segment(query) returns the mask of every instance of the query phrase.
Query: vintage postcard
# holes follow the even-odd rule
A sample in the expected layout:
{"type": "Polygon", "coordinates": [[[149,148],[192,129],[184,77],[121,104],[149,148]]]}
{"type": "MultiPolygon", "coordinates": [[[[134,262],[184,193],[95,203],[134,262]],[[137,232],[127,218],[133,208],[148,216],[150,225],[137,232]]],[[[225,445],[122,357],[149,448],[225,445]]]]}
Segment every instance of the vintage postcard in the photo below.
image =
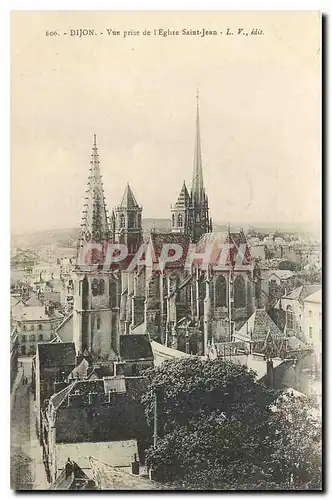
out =
{"type": "Polygon", "coordinates": [[[11,264],[10,303],[11,481],[12,490],[221,490],[322,490],[321,387],[322,374],[321,123],[321,14],[313,11],[243,12],[16,11],[11,13],[11,264]]]}

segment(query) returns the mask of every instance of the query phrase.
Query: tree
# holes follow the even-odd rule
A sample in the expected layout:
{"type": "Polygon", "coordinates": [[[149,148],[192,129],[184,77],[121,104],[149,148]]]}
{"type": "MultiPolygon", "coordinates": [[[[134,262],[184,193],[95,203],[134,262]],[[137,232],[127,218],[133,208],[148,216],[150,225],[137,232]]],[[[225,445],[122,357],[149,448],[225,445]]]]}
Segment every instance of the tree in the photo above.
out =
{"type": "Polygon", "coordinates": [[[234,489],[291,489],[295,483],[298,487],[308,484],[309,471],[314,478],[315,485],[319,484],[319,449],[313,461],[308,451],[313,441],[313,434],[308,431],[303,411],[304,405],[297,407],[290,404],[284,408],[280,402],[280,392],[268,389],[256,381],[255,373],[242,366],[218,359],[212,361],[194,357],[165,362],[161,367],[148,370],[145,374],[148,378],[150,390],[143,399],[148,423],[152,427],[153,413],[153,387],[162,387],[164,395],[164,436],[158,439],[156,447],[148,448],[146,455],[147,465],[153,468],[161,480],[185,489],[225,490],[234,489]],[[301,426],[296,430],[296,421],[301,421],[301,426]],[[291,424],[287,417],[290,413],[293,419],[291,424]]]}

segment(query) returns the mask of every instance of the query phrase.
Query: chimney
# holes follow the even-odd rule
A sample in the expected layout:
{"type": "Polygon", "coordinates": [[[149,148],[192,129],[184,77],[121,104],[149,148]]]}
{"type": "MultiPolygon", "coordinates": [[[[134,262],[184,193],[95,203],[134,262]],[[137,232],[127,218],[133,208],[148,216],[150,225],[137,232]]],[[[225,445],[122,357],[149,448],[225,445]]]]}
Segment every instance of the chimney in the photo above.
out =
{"type": "Polygon", "coordinates": [[[125,362],[121,361],[122,360],[118,360],[114,362],[114,376],[124,376],[125,374],[125,362]]]}
{"type": "Polygon", "coordinates": [[[75,358],[75,365],[77,366],[81,363],[83,359],[83,355],[79,352],[78,352],[75,358]]]}
{"type": "Polygon", "coordinates": [[[274,375],[273,362],[271,358],[267,358],[266,362],[267,368],[266,379],[268,388],[274,388],[275,384],[274,375]]]}
{"type": "Polygon", "coordinates": [[[140,467],[139,461],[137,460],[137,456],[135,452],[134,457],[134,459],[132,463],[132,474],[135,475],[139,475],[139,471],[140,467]]]}
{"type": "Polygon", "coordinates": [[[163,388],[160,386],[156,386],[154,392],[154,447],[156,447],[157,442],[158,438],[162,438],[164,434],[164,399],[163,388]]]}
{"type": "Polygon", "coordinates": [[[90,405],[96,405],[98,397],[98,394],[96,393],[89,392],[88,397],[89,406],[90,405]]]}
{"type": "Polygon", "coordinates": [[[70,459],[71,458],[68,458],[66,463],[65,466],[65,473],[67,479],[72,473],[73,471],[73,465],[70,459]]]}

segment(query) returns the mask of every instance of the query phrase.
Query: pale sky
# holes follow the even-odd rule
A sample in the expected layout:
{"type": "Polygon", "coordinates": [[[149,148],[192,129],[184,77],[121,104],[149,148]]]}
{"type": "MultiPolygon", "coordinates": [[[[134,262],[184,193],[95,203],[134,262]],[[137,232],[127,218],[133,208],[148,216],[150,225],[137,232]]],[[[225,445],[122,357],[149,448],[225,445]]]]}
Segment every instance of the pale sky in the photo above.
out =
{"type": "Polygon", "coordinates": [[[170,205],[175,202],[184,179],[190,189],[194,149],[196,89],[200,91],[200,111],[204,182],[210,202],[210,213],[215,222],[311,223],[321,220],[321,134],[320,19],[318,13],[308,12],[209,12],[25,12],[12,13],[11,44],[11,96],[12,232],[17,233],[41,229],[75,227],[80,225],[94,132],[98,137],[100,158],[106,198],[109,211],[120,201],[128,180],[137,200],[143,207],[143,217],[170,217],[170,205]],[[108,36],[105,29],[140,30],[157,28],[174,29],[203,29],[218,30],[217,36],[127,36],[108,36]],[[95,29],[98,35],[79,38],[62,34],[76,28],[95,29]],[[265,30],[263,36],[237,35],[237,28],[265,30]],[[44,35],[47,29],[57,29],[60,35],[51,37],[44,35]],[[234,32],[233,36],[219,35],[228,29],[234,32]]]}

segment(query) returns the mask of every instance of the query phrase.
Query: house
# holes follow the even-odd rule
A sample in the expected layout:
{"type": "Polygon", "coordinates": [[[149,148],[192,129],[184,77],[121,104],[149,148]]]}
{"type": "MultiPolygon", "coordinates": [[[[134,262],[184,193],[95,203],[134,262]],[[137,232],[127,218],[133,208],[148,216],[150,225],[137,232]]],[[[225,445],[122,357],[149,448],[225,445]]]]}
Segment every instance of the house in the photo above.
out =
{"type": "Polygon", "coordinates": [[[154,361],[153,354],[149,335],[145,334],[133,334],[129,335],[120,335],[120,356],[122,361],[125,362],[124,369],[124,374],[127,376],[133,376],[140,375],[143,370],[154,366],[154,361]]]}
{"type": "Polygon", "coordinates": [[[321,288],[307,296],[303,300],[303,327],[304,335],[308,342],[314,346],[317,352],[321,353],[322,331],[322,292],[321,288]]]}
{"type": "Polygon", "coordinates": [[[282,345],[284,334],[267,313],[265,309],[256,309],[254,312],[238,331],[235,332],[233,337],[234,341],[243,341],[247,347],[248,353],[256,353],[279,356],[282,345]],[[267,352],[271,349],[271,353],[267,352]]]}
{"type": "Polygon", "coordinates": [[[20,302],[13,307],[12,312],[12,324],[16,327],[18,334],[17,342],[21,356],[36,354],[36,347],[39,342],[48,342],[54,338],[56,329],[63,320],[63,315],[55,309],[53,305],[43,305],[39,299],[33,295],[25,302],[20,302]]]}
{"type": "Polygon", "coordinates": [[[271,270],[269,278],[269,283],[274,284],[278,286],[282,286],[284,284],[294,276],[293,272],[289,270],[283,270],[278,269],[274,270],[271,270]]]}
{"type": "Polygon", "coordinates": [[[100,490],[125,490],[129,491],[144,490],[161,490],[165,488],[162,485],[154,481],[149,480],[146,474],[140,474],[140,470],[137,474],[133,474],[126,468],[114,467],[108,463],[106,458],[101,460],[94,457],[90,457],[90,461],[93,478],[97,489],[100,490]]]}
{"type": "Polygon", "coordinates": [[[95,484],[93,480],[91,480],[77,463],[68,458],[63,468],[59,473],[56,479],[49,489],[51,491],[76,491],[95,490],[95,484]]]}
{"type": "Polygon", "coordinates": [[[63,383],[74,368],[76,357],[75,344],[71,342],[69,343],[57,342],[55,343],[38,343],[36,353],[32,367],[33,388],[35,393],[37,416],[37,433],[41,438],[42,419],[42,415],[48,403],[48,399],[56,392],[57,387],[63,383]]]}
{"type": "MultiPolygon", "coordinates": [[[[313,343],[313,337],[311,340],[310,335],[313,335],[313,324],[309,324],[310,315],[313,312],[309,304],[311,303],[316,312],[317,319],[319,320],[321,306],[315,304],[315,302],[308,302],[306,308],[306,313],[304,312],[305,308],[305,299],[315,293],[321,291],[321,285],[302,285],[284,296],[279,300],[274,308],[278,318],[278,325],[281,327],[285,326],[288,335],[294,335],[296,336],[305,342],[313,343]]],[[[317,321],[318,327],[318,334],[316,337],[316,341],[319,337],[319,325],[317,321]]]]}
{"type": "Polygon", "coordinates": [[[142,396],[147,388],[147,381],[141,377],[127,377],[115,374],[114,376],[106,376],[102,379],[88,379],[58,384],[58,390],[49,399],[47,408],[43,415],[42,438],[44,457],[48,464],[49,472],[53,482],[57,476],[59,469],[63,467],[65,459],[69,456],[81,466],[80,457],[97,456],[101,459],[105,459],[106,455],[110,457],[115,454],[116,461],[108,462],[118,466],[129,466],[135,454],[144,459],[144,450],[149,443],[150,437],[141,400],[142,396]],[[118,460],[123,456],[123,463],[118,460]]]}

